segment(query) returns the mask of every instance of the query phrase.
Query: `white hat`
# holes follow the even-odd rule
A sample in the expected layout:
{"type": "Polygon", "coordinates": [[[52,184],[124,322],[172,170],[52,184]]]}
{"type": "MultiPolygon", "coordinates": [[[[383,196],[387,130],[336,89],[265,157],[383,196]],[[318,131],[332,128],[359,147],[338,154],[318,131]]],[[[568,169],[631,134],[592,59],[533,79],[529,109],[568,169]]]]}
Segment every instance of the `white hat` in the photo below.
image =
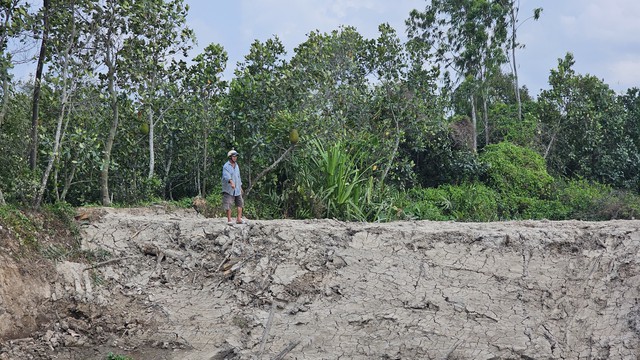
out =
{"type": "Polygon", "coordinates": [[[230,150],[227,155],[228,155],[228,157],[234,156],[235,154],[235,156],[239,155],[237,151],[233,150],[230,150]]]}

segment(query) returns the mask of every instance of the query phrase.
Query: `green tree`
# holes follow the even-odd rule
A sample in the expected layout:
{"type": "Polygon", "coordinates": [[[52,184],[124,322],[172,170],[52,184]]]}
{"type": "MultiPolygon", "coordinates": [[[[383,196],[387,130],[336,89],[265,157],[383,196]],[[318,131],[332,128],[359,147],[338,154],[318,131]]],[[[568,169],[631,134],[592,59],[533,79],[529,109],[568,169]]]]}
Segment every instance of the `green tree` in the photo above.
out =
{"type": "Polygon", "coordinates": [[[303,126],[307,134],[319,137],[324,140],[335,139],[346,139],[351,141],[361,129],[365,130],[372,111],[368,103],[371,93],[367,77],[373,73],[369,50],[370,42],[366,40],[352,27],[342,27],[329,33],[310,32],[305,42],[296,47],[291,63],[296,92],[300,93],[299,111],[308,115],[303,126]]]}
{"type": "Polygon", "coordinates": [[[55,133],[46,166],[42,175],[38,192],[34,200],[35,207],[39,207],[42,202],[50,175],[55,162],[59,160],[62,139],[71,119],[70,115],[73,105],[70,101],[83,78],[93,71],[93,60],[89,52],[83,51],[92,40],[92,33],[88,30],[90,25],[78,14],[83,14],[86,9],[81,8],[82,2],[73,0],[71,1],[59,1],[54,8],[49,9],[49,29],[50,43],[49,47],[50,67],[48,77],[54,90],[54,94],[57,98],[58,107],[52,115],[56,117],[55,133]]]}
{"type": "Polygon", "coordinates": [[[170,86],[170,81],[168,63],[175,61],[175,57],[181,55],[186,57],[193,38],[193,31],[186,26],[186,17],[188,9],[183,0],[144,0],[131,3],[131,15],[129,19],[129,30],[133,32],[130,37],[125,40],[120,66],[127,68],[124,86],[131,90],[146,115],[149,129],[148,138],[149,161],[148,174],[148,180],[155,176],[155,131],[157,123],[162,120],[168,108],[175,106],[178,100],[161,95],[168,90],[164,86],[170,86]]]}
{"type": "MultiPolygon", "coordinates": [[[[23,39],[27,26],[31,19],[29,12],[29,5],[22,1],[16,0],[4,1],[0,3],[0,79],[2,94],[2,98],[0,102],[0,138],[2,138],[3,132],[3,126],[8,112],[10,97],[10,86],[11,78],[10,71],[14,65],[13,53],[9,47],[10,42],[16,40],[23,39]]],[[[0,205],[5,205],[5,197],[3,192],[4,184],[0,186],[0,205]]],[[[9,152],[2,152],[6,155],[9,152]]]]}
{"type": "Polygon", "coordinates": [[[109,172],[112,160],[112,151],[120,119],[119,108],[119,90],[118,83],[122,70],[118,66],[118,60],[124,46],[124,40],[128,35],[128,25],[126,20],[131,13],[130,4],[126,2],[122,2],[115,0],[102,0],[92,8],[90,13],[95,33],[95,45],[91,48],[95,50],[96,61],[105,66],[105,72],[100,77],[104,84],[110,109],[110,124],[103,145],[103,154],[100,172],[100,181],[101,201],[103,205],[107,206],[111,204],[112,200],[109,190],[109,172]]]}
{"type": "Polygon", "coordinates": [[[391,171],[398,185],[413,177],[406,173],[412,170],[411,156],[399,155],[402,150],[410,153],[423,148],[430,134],[434,134],[443,122],[444,112],[440,96],[437,92],[437,71],[423,67],[422,60],[417,53],[419,49],[414,48],[414,44],[402,44],[395,31],[387,23],[379,26],[380,37],[371,41],[369,59],[372,63],[372,69],[377,81],[372,84],[374,90],[370,101],[373,114],[364,128],[378,140],[370,142],[375,145],[367,151],[375,158],[384,159],[378,180],[381,187],[391,171]]]}
{"type": "Polygon", "coordinates": [[[219,133],[223,129],[220,119],[222,98],[228,86],[226,81],[222,81],[222,74],[225,70],[228,59],[227,53],[221,45],[211,44],[205,48],[203,53],[196,56],[193,60],[193,64],[189,69],[185,85],[192,102],[195,106],[193,109],[199,126],[197,130],[199,141],[195,142],[198,146],[196,153],[200,155],[201,161],[197,167],[197,177],[198,191],[200,196],[206,197],[207,193],[206,180],[209,174],[209,145],[211,141],[211,134],[219,133]]]}
{"type": "Polygon", "coordinates": [[[634,87],[626,91],[626,93],[619,96],[619,100],[624,107],[627,115],[625,131],[631,138],[638,149],[640,149],[640,122],[637,120],[640,119],[640,88],[634,87]]]}
{"type": "Polygon", "coordinates": [[[108,118],[109,114],[107,113],[100,89],[91,83],[92,78],[88,78],[78,83],[74,93],[68,115],[70,117],[58,158],[58,165],[54,169],[55,199],[61,201],[68,201],[79,205],[86,202],[96,202],[99,198],[95,197],[96,187],[99,182],[99,177],[101,161],[100,144],[100,136],[103,125],[101,120],[108,118]]]}
{"type": "Polygon", "coordinates": [[[233,147],[240,152],[242,157],[243,181],[246,181],[246,189],[253,187],[253,182],[259,169],[264,169],[282,154],[289,145],[288,138],[292,118],[280,115],[289,110],[300,95],[292,91],[290,80],[291,74],[289,65],[285,59],[286,52],[282,43],[275,37],[264,42],[254,41],[248,53],[235,71],[236,77],[231,81],[229,93],[224,102],[226,121],[224,131],[225,141],[219,145],[226,151],[233,147]]]}
{"type": "Polygon", "coordinates": [[[485,144],[489,144],[488,133],[488,81],[506,61],[504,48],[507,41],[507,21],[510,9],[503,1],[493,0],[433,0],[422,13],[413,9],[407,22],[409,37],[427,44],[435,59],[446,72],[446,78],[450,78],[449,70],[455,71],[454,79],[465,87],[471,107],[471,116],[474,132],[472,150],[477,150],[478,106],[482,105],[485,133],[485,144]]]}
{"type": "Polygon", "coordinates": [[[624,106],[619,101],[614,91],[599,79],[593,76],[576,74],[573,68],[575,61],[572,54],[568,53],[558,61],[558,68],[552,70],[549,79],[550,89],[542,92],[539,98],[542,109],[541,120],[542,124],[541,135],[544,156],[552,172],[570,178],[579,177],[615,186],[629,187],[638,174],[637,165],[639,159],[638,148],[626,131],[627,118],[624,106]]]}
{"type": "Polygon", "coordinates": [[[533,15],[521,21],[519,20],[520,0],[508,0],[508,5],[507,6],[509,10],[508,20],[509,36],[506,45],[507,51],[510,53],[511,57],[510,65],[513,76],[513,86],[516,98],[518,113],[518,120],[522,120],[522,102],[519,83],[518,70],[518,64],[516,60],[516,50],[525,47],[517,41],[517,34],[518,30],[523,23],[530,19],[538,20],[543,10],[542,8],[535,8],[533,11],[533,15]]]}
{"type": "Polygon", "coordinates": [[[51,10],[51,0],[44,0],[41,11],[42,25],[39,29],[41,32],[41,39],[36,71],[35,76],[32,102],[31,127],[30,162],[30,167],[33,172],[36,168],[37,164],[38,146],[39,105],[40,103],[40,92],[44,66],[47,57],[48,37],[50,25],[49,17],[51,10]]]}
{"type": "Polygon", "coordinates": [[[31,88],[28,83],[23,91],[21,87],[11,92],[8,96],[6,117],[0,128],[0,171],[0,186],[3,192],[3,197],[8,203],[20,201],[26,203],[32,200],[33,190],[32,177],[29,168],[29,163],[25,161],[30,140],[29,133],[31,124],[25,119],[29,119],[31,108],[31,88]]]}

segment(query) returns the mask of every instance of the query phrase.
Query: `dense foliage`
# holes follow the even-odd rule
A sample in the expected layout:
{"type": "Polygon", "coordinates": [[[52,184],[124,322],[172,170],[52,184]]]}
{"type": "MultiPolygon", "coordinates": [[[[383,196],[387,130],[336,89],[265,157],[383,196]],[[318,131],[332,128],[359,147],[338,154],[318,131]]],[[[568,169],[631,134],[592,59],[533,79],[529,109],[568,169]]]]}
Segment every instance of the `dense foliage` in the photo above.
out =
{"type": "MultiPolygon", "coordinates": [[[[407,29],[395,29],[381,23],[378,37],[367,40],[353,27],[340,27],[329,33],[312,32],[289,55],[278,37],[254,42],[229,81],[222,78],[229,58],[221,44],[210,44],[192,59],[187,56],[196,37],[185,21],[188,8],[182,0],[115,1],[47,1],[37,10],[22,1],[3,2],[0,20],[0,75],[2,82],[0,109],[0,205],[37,208],[51,204],[127,205],[145,202],[175,200],[187,205],[193,197],[205,198],[212,204],[220,203],[220,172],[228,149],[238,149],[245,187],[248,217],[332,218],[362,221],[388,221],[398,219],[481,221],[512,219],[603,219],[636,217],[640,208],[640,89],[634,88],[620,95],[596,77],[575,73],[573,56],[567,53],[549,73],[549,87],[534,100],[518,82],[516,58],[519,1],[445,0],[426,2],[425,10],[407,14],[407,29]],[[36,77],[24,81],[10,76],[19,50],[26,46],[42,49],[31,63],[36,77]],[[397,30],[409,35],[405,42],[398,36],[397,30]]],[[[541,9],[535,9],[532,20],[541,16],[541,9]]]]}

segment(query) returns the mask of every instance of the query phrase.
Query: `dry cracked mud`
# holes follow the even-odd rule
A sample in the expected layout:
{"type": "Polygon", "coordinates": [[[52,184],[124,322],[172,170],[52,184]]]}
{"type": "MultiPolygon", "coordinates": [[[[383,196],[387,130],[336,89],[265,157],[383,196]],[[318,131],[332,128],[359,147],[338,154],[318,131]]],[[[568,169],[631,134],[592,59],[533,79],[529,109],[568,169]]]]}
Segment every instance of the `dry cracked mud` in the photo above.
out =
{"type": "Polygon", "coordinates": [[[192,211],[152,207],[132,209],[92,208],[81,226],[83,249],[98,254],[110,253],[110,258],[91,264],[60,261],[49,275],[25,270],[0,253],[0,359],[105,359],[109,351],[138,360],[159,359],[636,359],[640,353],[640,221],[577,222],[527,221],[475,223],[413,221],[378,224],[341,222],[333,220],[255,220],[246,225],[229,226],[224,219],[208,219],[192,211]]]}

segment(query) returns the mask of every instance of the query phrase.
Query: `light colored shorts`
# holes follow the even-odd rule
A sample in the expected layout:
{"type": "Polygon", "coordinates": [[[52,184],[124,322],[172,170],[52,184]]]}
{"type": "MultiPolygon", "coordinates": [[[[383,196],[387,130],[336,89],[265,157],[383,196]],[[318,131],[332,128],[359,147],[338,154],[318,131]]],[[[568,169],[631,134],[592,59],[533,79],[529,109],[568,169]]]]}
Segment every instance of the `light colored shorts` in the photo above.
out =
{"type": "Polygon", "coordinates": [[[224,194],[223,192],[222,206],[223,204],[223,210],[231,210],[232,204],[235,204],[236,207],[242,208],[244,207],[244,203],[243,199],[241,195],[237,196],[234,196],[225,192],[224,194]]]}

